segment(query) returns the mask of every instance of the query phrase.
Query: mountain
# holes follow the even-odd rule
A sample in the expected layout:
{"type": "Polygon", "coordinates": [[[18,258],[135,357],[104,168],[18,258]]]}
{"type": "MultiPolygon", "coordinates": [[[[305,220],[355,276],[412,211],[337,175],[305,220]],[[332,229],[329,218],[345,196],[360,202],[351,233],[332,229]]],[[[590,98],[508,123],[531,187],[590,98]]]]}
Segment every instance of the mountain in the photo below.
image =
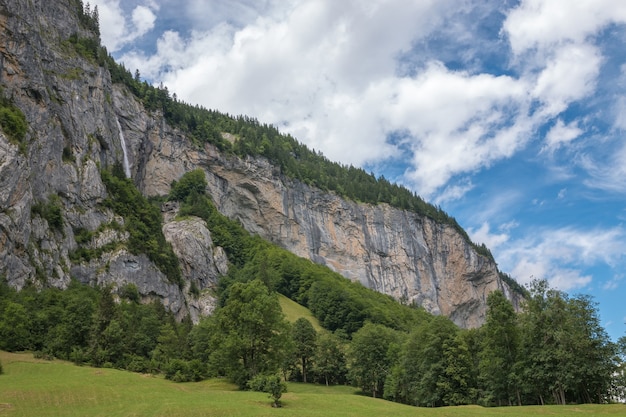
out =
{"type": "Polygon", "coordinates": [[[458,225],[415,210],[363,202],[294,175],[272,158],[255,152],[232,152],[233,147],[241,150],[247,136],[234,134],[210,120],[193,120],[219,137],[211,142],[176,124],[166,108],[151,105],[148,94],[162,95],[160,102],[177,103],[165,88],[154,88],[135,80],[133,85],[143,88],[144,99],[115,72],[121,70],[99,45],[97,14],[84,9],[80,0],[46,1],[0,0],[0,126],[0,276],[19,289],[28,283],[65,288],[72,279],[95,285],[112,284],[116,292],[133,283],[144,300],[157,299],[180,317],[190,313],[193,319],[211,312],[215,303],[211,290],[230,267],[224,249],[213,244],[212,234],[204,221],[195,217],[176,218],[177,204],[162,199],[186,172],[201,168],[208,184],[207,191],[220,213],[240,222],[246,230],[313,262],[325,265],[346,277],[402,301],[416,303],[432,313],[446,315],[461,327],[476,327],[484,322],[487,294],[500,289],[516,306],[522,297],[511,282],[504,279],[492,257],[473,244],[458,225]],[[121,168],[141,194],[133,195],[115,185],[106,172],[121,168]],[[123,197],[135,203],[131,212],[119,211],[115,201],[123,197]],[[148,199],[162,202],[160,213],[152,211],[148,199]],[[161,231],[148,228],[163,223],[161,231]]]}

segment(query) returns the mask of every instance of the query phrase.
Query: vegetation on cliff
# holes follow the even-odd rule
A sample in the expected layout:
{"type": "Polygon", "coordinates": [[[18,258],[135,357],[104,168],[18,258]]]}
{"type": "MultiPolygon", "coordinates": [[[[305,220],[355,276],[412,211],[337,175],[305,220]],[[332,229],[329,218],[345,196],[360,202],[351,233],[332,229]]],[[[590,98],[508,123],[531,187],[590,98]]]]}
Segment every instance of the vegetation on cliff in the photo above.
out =
{"type": "Polygon", "coordinates": [[[115,213],[125,218],[125,229],[129,234],[128,248],[130,252],[136,254],[145,253],[172,282],[182,285],[181,276],[178,260],[172,249],[170,244],[166,241],[162,231],[162,216],[159,207],[152,204],[136,189],[131,180],[126,178],[120,166],[111,173],[102,170],[102,179],[107,188],[110,197],[104,202],[105,206],[112,208],[115,213]]]}
{"type": "Polygon", "coordinates": [[[24,114],[13,102],[10,98],[5,97],[2,88],[0,88],[0,126],[2,130],[7,136],[11,143],[18,145],[21,153],[26,154],[26,144],[24,140],[28,128],[28,124],[24,114]]]}

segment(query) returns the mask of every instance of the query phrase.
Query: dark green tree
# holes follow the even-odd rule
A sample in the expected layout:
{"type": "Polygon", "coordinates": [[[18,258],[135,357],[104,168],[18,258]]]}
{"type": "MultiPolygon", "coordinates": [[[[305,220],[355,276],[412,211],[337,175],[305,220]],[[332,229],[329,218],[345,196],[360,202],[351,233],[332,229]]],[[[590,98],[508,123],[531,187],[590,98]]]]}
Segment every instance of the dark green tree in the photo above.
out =
{"type": "Polygon", "coordinates": [[[570,297],[563,292],[550,288],[545,280],[536,280],[530,286],[530,294],[521,317],[523,370],[522,375],[523,385],[528,395],[539,403],[550,402],[558,404],[565,404],[569,402],[603,402],[608,400],[611,383],[611,376],[616,368],[615,344],[611,343],[600,323],[595,303],[587,296],[570,297]]]}
{"type": "Polygon", "coordinates": [[[289,326],[285,319],[276,295],[269,292],[268,288],[259,280],[254,280],[246,283],[235,283],[231,286],[226,304],[215,313],[216,327],[218,332],[215,336],[219,339],[215,343],[215,351],[211,354],[213,361],[221,362],[226,375],[243,388],[247,386],[249,380],[259,374],[272,374],[278,372],[280,366],[284,361],[285,352],[281,348],[289,343],[289,326]]]}
{"type": "Polygon", "coordinates": [[[457,386],[461,387],[463,382],[467,379],[467,369],[462,362],[455,364],[447,362],[458,331],[457,327],[447,318],[440,316],[436,316],[413,331],[399,348],[398,359],[391,371],[385,385],[385,398],[413,405],[433,407],[446,405],[445,397],[450,397],[450,391],[457,386]]]}
{"type": "Polygon", "coordinates": [[[476,399],[476,394],[477,386],[474,374],[473,360],[467,340],[460,331],[454,339],[446,338],[443,343],[443,361],[445,365],[442,377],[437,383],[437,388],[442,394],[442,400],[445,405],[463,405],[473,403],[476,399]]]}
{"type": "Polygon", "coordinates": [[[347,371],[345,349],[340,339],[332,333],[326,332],[319,335],[314,360],[314,371],[320,381],[327,385],[332,384],[343,384],[346,380],[347,371]]]}
{"type": "Polygon", "coordinates": [[[354,333],[351,345],[350,356],[350,376],[353,382],[365,392],[369,393],[375,398],[381,396],[383,392],[385,380],[396,360],[395,355],[399,337],[397,332],[384,326],[370,323],[366,323],[361,329],[354,333]]]}
{"type": "Polygon", "coordinates": [[[500,291],[494,291],[487,297],[487,315],[486,322],[482,329],[482,349],[480,363],[480,371],[481,381],[485,391],[487,403],[499,405],[497,406],[516,404],[521,405],[521,394],[519,386],[519,377],[517,373],[518,369],[519,331],[516,314],[512,305],[500,291]]]}
{"type": "Polygon", "coordinates": [[[300,363],[303,383],[306,383],[308,370],[310,366],[310,362],[316,352],[317,342],[317,333],[310,322],[305,318],[301,317],[292,325],[292,337],[294,344],[294,352],[300,363]]]}
{"type": "Polygon", "coordinates": [[[8,301],[1,312],[0,325],[0,350],[17,351],[28,349],[31,345],[30,328],[31,320],[27,310],[22,304],[11,301],[8,301]]]}

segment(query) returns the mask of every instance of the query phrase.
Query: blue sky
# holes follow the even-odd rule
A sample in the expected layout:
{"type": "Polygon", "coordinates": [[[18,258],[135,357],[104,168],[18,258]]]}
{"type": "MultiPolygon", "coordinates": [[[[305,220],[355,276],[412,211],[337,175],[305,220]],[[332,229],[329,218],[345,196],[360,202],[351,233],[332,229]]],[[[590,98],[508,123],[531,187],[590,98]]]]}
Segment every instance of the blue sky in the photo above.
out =
{"type": "Polygon", "coordinates": [[[455,217],[475,241],[490,247],[500,268],[523,284],[534,278],[546,278],[552,286],[573,294],[591,294],[598,303],[602,322],[613,339],[625,335],[626,307],[622,300],[626,287],[626,76],[626,3],[622,0],[485,0],[344,0],[97,0],[90,3],[99,7],[103,41],[113,55],[154,83],[162,82],[182,100],[233,114],[245,114],[273,124],[332,159],[361,167],[407,186],[455,217]]]}

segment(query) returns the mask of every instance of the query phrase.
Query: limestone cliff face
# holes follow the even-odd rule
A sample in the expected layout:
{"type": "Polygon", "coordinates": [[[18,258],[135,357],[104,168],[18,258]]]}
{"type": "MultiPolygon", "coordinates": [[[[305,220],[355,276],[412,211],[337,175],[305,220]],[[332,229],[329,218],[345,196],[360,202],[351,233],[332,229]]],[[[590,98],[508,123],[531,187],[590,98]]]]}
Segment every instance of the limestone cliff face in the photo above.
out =
{"type": "MultiPolygon", "coordinates": [[[[118,121],[121,117],[113,102],[114,91],[108,71],[92,60],[82,57],[68,40],[74,33],[83,38],[93,36],[82,28],[76,17],[77,1],[17,0],[0,0],[0,84],[4,96],[11,99],[25,115],[28,122],[28,131],[22,145],[23,150],[0,129],[0,276],[4,276],[12,286],[20,288],[28,282],[65,288],[73,277],[85,283],[111,284],[115,289],[127,284],[135,284],[145,299],[160,299],[167,307],[180,316],[190,313],[195,317],[211,311],[214,301],[208,291],[215,286],[217,274],[215,267],[203,273],[183,269],[184,288],[171,283],[145,255],[133,255],[124,248],[128,236],[116,231],[114,224],[123,224],[124,220],[102,206],[107,191],[101,180],[99,167],[107,167],[122,161],[123,151],[118,121]],[[72,262],[70,255],[77,247],[75,232],[82,229],[94,232],[94,236],[86,246],[91,249],[110,247],[96,259],[78,263],[72,262]],[[33,206],[52,202],[60,208],[62,223],[60,227],[52,227],[45,218],[34,213],[33,206]],[[193,281],[200,294],[190,294],[189,287],[193,281]]],[[[185,247],[197,237],[197,246],[209,253],[214,250],[208,230],[189,236],[183,231],[189,226],[183,222],[169,221],[164,228],[174,247],[185,247]]],[[[196,255],[181,251],[177,254],[183,264],[193,263],[196,255]]],[[[224,254],[215,256],[224,271],[224,254]]]]}
{"type": "Polygon", "coordinates": [[[444,314],[463,327],[477,327],[484,319],[486,294],[500,288],[516,303],[516,298],[499,278],[495,263],[481,256],[452,228],[386,205],[371,206],[349,201],[286,178],[264,159],[241,159],[221,154],[211,146],[196,147],[179,132],[170,128],[159,114],[150,114],[125,88],[112,84],[107,70],[76,52],[68,41],[71,35],[90,36],[75,19],[74,0],[0,0],[0,83],[5,97],[9,97],[25,113],[29,128],[21,149],[0,130],[0,274],[18,289],[28,281],[64,288],[73,277],[85,283],[112,284],[116,289],[132,282],[145,299],[158,298],[179,316],[190,313],[194,319],[213,310],[214,301],[211,294],[219,276],[227,272],[228,265],[223,249],[214,247],[210,231],[200,219],[175,220],[176,207],[164,207],[164,233],[179,259],[185,284],[173,285],[145,255],[132,255],[125,247],[128,237],[115,226],[125,221],[101,204],[107,195],[98,170],[122,161],[126,149],[132,181],[147,196],[168,194],[171,182],[190,170],[202,167],[208,180],[208,190],[221,213],[241,221],[245,228],[297,254],[327,266],[353,280],[407,302],[416,302],[435,314],[444,314]],[[96,258],[81,262],[71,258],[79,230],[93,231],[93,238],[83,245],[102,253],[96,258]],[[62,226],[54,228],[32,208],[53,201],[61,207],[62,226]]]}

